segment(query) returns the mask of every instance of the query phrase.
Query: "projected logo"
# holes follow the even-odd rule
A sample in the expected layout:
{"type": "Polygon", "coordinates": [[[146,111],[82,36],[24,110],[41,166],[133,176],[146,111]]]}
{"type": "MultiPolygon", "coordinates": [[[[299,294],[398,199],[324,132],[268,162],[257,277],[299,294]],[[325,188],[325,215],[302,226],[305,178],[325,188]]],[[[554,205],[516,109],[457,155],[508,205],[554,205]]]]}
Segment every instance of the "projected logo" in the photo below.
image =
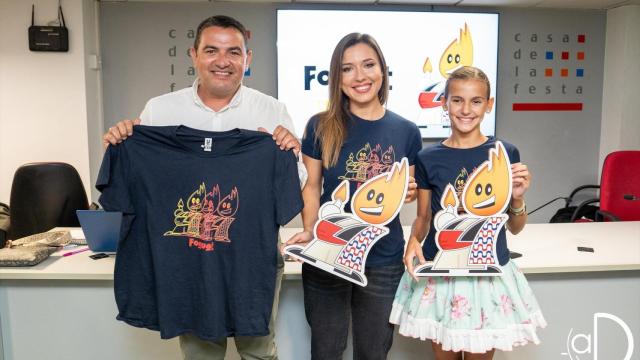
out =
{"type": "MultiPolygon", "coordinates": [[[[298,136],[302,136],[308,120],[316,113],[326,110],[329,90],[330,61],[337,42],[347,34],[354,32],[369,34],[375,38],[385,56],[389,78],[389,95],[386,105],[389,110],[419,125],[422,138],[443,138],[449,136],[451,131],[447,114],[441,109],[440,100],[446,80],[451,72],[464,65],[473,65],[484,70],[493,86],[496,82],[497,72],[498,14],[388,11],[326,10],[278,10],[277,73],[278,99],[286,104],[298,136]],[[415,45],[407,47],[397,36],[401,34],[412,34],[415,45]],[[332,26],[327,26],[326,19],[332,19],[332,26]],[[381,23],[387,24],[383,29],[381,23]]],[[[495,116],[493,112],[486,115],[481,125],[482,132],[487,135],[495,135],[495,116]]]]}
{"type": "Polygon", "coordinates": [[[418,117],[417,123],[418,127],[423,129],[430,128],[449,128],[450,124],[448,114],[441,108],[446,82],[452,72],[464,66],[473,66],[473,43],[470,30],[466,22],[464,28],[460,30],[459,36],[452,41],[440,56],[439,67],[439,73],[441,77],[437,80],[433,80],[433,68],[429,57],[426,58],[422,69],[425,81],[427,84],[422,92],[418,95],[418,100],[421,110],[418,117]]]}

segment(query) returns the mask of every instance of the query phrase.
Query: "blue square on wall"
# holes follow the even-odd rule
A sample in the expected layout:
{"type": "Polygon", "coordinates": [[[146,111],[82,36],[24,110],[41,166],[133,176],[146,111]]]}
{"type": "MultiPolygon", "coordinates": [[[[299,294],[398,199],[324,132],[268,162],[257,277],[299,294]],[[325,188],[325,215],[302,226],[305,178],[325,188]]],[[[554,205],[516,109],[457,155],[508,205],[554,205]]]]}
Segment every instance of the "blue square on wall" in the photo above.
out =
{"type": "Polygon", "coordinates": [[[576,70],[576,77],[583,77],[584,75],[584,69],[580,68],[579,68],[577,69],[576,70]]]}
{"type": "Polygon", "coordinates": [[[244,76],[251,76],[251,68],[247,68],[245,72],[244,71],[244,76]]]}
{"type": "Polygon", "coordinates": [[[548,60],[552,60],[553,58],[553,52],[551,51],[547,51],[546,54],[545,58],[548,60]]]}

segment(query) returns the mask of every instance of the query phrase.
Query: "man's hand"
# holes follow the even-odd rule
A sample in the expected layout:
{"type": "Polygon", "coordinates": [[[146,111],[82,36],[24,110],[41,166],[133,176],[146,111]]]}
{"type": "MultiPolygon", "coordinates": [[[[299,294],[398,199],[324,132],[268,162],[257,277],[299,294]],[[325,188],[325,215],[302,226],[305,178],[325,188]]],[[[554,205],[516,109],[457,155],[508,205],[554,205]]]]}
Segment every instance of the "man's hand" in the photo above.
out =
{"type": "Polygon", "coordinates": [[[120,143],[133,133],[133,127],[140,124],[142,120],[138,119],[130,120],[126,119],[119,122],[115,125],[109,128],[109,130],[104,134],[103,139],[103,146],[105,150],[109,145],[116,145],[120,143]]]}
{"type": "MultiPolygon", "coordinates": [[[[296,156],[297,156],[299,152],[301,147],[300,143],[294,134],[282,126],[278,125],[273,132],[272,137],[281,150],[289,150],[293,149],[296,156]]],[[[262,127],[259,127],[258,130],[264,132],[268,132],[268,130],[262,127]]]]}

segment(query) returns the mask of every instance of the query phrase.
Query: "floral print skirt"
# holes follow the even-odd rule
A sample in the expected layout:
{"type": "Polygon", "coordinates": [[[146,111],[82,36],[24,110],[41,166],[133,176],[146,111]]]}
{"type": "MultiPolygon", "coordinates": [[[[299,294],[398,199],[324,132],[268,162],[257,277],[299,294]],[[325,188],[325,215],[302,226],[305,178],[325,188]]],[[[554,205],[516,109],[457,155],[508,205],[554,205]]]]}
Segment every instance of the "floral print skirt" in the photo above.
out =
{"type": "Polygon", "coordinates": [[[536,344],[540,342],[536,332],[537,327],[545,327],[546,323],[533,293],[524,275],[511,260],[503,269],[504,274],[499,277],[422,277],[418,283],[405,271],[395,296],[390,322],[399,325],[399,334],[424,340],[429,339],[442,345],[445,351],[461,351],[481,353],[494,349],[509,351],[514,347],[532,342],[536,344]]]}

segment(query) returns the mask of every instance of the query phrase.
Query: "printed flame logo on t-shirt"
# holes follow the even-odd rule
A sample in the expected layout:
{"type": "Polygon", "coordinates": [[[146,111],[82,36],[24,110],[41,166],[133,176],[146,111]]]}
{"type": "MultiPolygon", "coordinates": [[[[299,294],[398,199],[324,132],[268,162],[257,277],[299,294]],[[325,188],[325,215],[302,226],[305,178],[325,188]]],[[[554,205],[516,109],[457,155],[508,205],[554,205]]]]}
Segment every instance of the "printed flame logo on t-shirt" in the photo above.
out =
{"type": "Polygon", "coordinates": [[[229,230],[235,219],[235,215],[239,207],[239,194],[235,185],[228,194],[222,196],[219,184],[214,185],[210,192],[206,192],[206,187],[204,182],[187,198],[186,205],[181,197],[174,212],[174,221],[175,227],[171,230],[166,232],[163,236],[189,236],[188,246],[205,251],[214,251],[214,241],[230,243],[229,230]]]}
{"type": "Polygon", "coordinates": [[[391,145],[383,151],[383,147],[378,143],[373,149],[369,143],[366,143],[357,153],[350,153],[346,162],[346,167],[345,174],[338,179],[344,180],[355,181],[361,184],[374,177],[384,172],[388,172],[395,161],[395,152],[393,146],[391,145]]]}
{"type": "MultiPolygon", "coordinates": [[[[469,173],[465,167],[463,167],[458,175],[455,179],[453,183],[455,188],[457,198],[460,199],[466,183],[469,173]]],[[[459,202],[458,213],[462,213],[464,212],[464,208],[462,206],[461,202],[459,202]]]]}

